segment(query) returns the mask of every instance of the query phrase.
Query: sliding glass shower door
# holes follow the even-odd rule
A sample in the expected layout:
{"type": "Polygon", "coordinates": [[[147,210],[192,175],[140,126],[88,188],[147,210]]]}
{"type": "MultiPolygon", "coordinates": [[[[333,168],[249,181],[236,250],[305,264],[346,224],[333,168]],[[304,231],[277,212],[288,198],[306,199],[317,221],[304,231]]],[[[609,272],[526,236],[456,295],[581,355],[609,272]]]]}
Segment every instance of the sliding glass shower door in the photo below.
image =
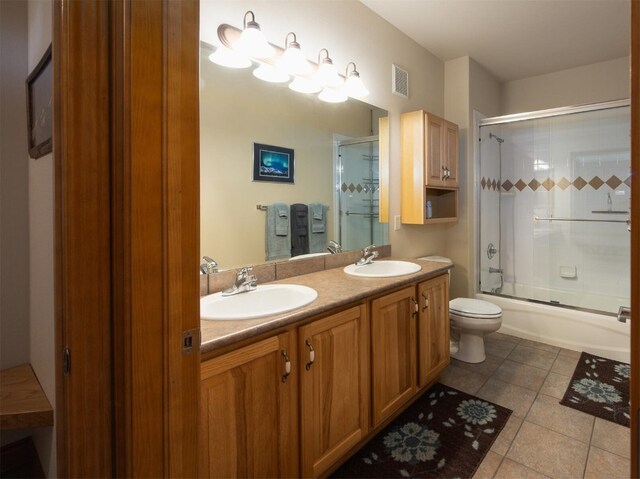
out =
{"type": "Polygon", "coordinates": [[[617,312],[619,306],[629,304],[630,284],[630,237],[628,229],[630,190],[630,168],[629,107],[616,105],[596,110],[509,122],[485,120],[480,127],[480,291],[611,313],[617,312]]]}

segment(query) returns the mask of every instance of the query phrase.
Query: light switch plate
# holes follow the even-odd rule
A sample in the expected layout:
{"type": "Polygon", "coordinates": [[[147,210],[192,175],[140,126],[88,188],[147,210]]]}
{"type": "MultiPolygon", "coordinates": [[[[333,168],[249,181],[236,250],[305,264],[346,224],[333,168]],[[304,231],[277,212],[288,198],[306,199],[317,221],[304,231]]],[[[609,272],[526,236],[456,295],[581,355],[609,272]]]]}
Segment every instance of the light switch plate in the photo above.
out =
{"type": "Polygon", "coordinates": [[[394,218],[394,230],[396,231],[400,229],[401,227],[401,220],[400,215],[395,215],[394,218]]]}

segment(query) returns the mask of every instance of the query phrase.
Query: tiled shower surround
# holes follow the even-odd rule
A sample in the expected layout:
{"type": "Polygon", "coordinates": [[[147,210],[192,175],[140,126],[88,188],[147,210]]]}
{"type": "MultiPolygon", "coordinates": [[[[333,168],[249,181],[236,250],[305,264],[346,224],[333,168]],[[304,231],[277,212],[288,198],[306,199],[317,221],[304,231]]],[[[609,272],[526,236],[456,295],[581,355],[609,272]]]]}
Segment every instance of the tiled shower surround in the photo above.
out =
{"type": "Polygon", "coordinates": [[[481,289],[488,293],[500,288],[500,273],[489,273],[489,267],[503,269],[503,284],[500,292],[511,296],[555,302],[596,310],[614,312],[619,306],[629,304],[629,267],[630,241],[627,224],[630,195],[630,171],[629,107],[618,107],[609,109],[481,127],[480,187],[481,233],[481,289]],[[582,220],[608,220],[605,222],[536,220],[535,217],[582,220]],[[489,242],[496,246],[498,253],[490,260],[486,252],[489,242]],[[505,140],[501,145],[491,134],[505,140]]]}

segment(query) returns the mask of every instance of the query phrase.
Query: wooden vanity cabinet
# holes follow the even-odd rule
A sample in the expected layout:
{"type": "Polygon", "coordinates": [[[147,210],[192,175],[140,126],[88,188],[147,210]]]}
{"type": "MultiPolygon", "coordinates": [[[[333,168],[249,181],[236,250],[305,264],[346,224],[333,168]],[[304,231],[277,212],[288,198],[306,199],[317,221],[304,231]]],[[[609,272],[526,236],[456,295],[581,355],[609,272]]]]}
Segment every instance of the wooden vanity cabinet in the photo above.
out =
{"type": "Polygon", "coordinates": [[[418,388],[422,388],[434,381],[450,362],[449,296],[449,283],[448,273],[418,284],[418,295],[419,311],[417,332],[418,336],[418,388]]]}
{"type": "Polygon", "coordinates": [[[298,477],[298,442],[297,375],[295,369],[286,377],[287,359],[296,359],[295,333],[284,333],[201,363],[201,409],[199,469],[200,477],[298,477]]]}
{"type": "Polygon", "coordinates": [[[420,110],[401,114],[401,221],[406,224],[424,224],[457,220],[458,182],[459,132],[457,125],[431,113],[420,110]],[[432,201],[432,218],[426,218],[426,200],[432,201]]]}
{"type": "Polygon", "coordinates": [[[360,305],[303,326],[298,329],[298,338],[300,390],[300,420],[301,476],[306,477],[317,477],[322,475],[365,437],[369,429],[370,384],[369,357],[369,322],[366,305],[360,305]]]}
{"type": "Polygon", "coordinates": [[[412,286],[371,301],[371,317],[372,397],[373,427],[377,426],[395,412],[413,396],[416,390],[416,286],[412,286]]]}

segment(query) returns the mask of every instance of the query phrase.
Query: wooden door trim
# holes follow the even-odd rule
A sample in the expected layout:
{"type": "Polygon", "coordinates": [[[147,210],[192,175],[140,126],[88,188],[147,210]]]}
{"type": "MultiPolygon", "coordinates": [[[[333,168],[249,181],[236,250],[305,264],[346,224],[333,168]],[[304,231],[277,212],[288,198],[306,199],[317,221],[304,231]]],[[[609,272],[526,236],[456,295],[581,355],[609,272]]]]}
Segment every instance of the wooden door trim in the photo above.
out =
{"type": "Polygon", "coordinates": [[[199,338],[198,265],[199,243],[198,0],[116,2],[55,0],[53,5],[55,212],[56,394],[58,472],[60,476],[104,477],[115,476],[196,476],[199,387],[199,338]],[[62,374],[61,350],[67,345],[71,351],[71,374],[62,374]],[[193,332],[193,351],[183,355],[182,332],[193,332]]]}
{"type": "Polygon", "coordinates": [[[631,477],[640,477],[640,445],[639,441],[640,427],[640,316],[640,246],[640,192],[640,1],[634,0],[631,3],[631,176],[632,180],[631,189],[631,267],[631,372],[630,389],[631,421],[631,477]]]}

